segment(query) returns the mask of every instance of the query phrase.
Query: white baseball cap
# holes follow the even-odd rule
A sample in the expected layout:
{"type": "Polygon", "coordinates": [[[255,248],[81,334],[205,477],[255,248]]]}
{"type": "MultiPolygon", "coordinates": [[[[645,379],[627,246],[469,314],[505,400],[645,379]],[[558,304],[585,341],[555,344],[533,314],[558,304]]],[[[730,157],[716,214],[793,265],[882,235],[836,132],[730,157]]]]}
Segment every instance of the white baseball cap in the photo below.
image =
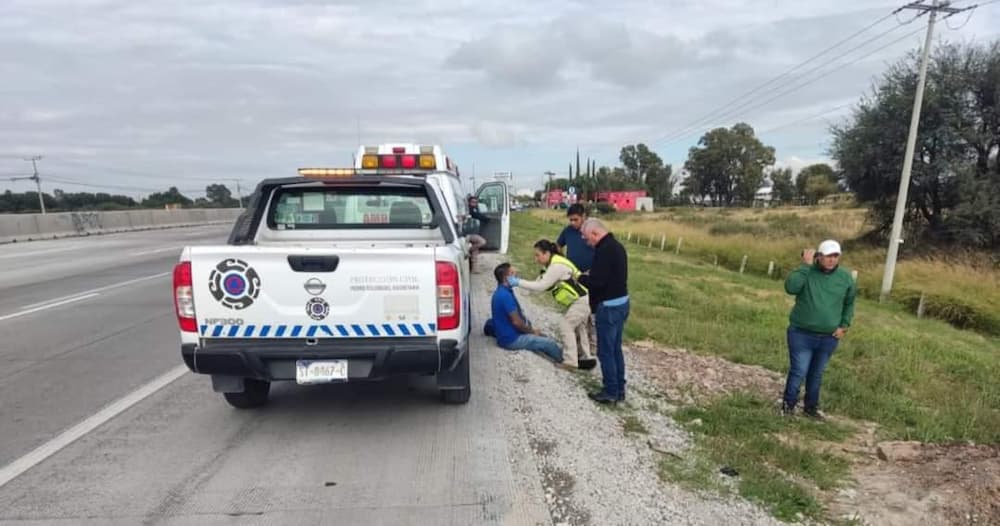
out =
{"type": "Polygon", "coordinates": [[[823,255],[841,254],[842,253],[840,244],[836,241],[832,240],[828,240],[821,242],[816,253],[823,255]]]}

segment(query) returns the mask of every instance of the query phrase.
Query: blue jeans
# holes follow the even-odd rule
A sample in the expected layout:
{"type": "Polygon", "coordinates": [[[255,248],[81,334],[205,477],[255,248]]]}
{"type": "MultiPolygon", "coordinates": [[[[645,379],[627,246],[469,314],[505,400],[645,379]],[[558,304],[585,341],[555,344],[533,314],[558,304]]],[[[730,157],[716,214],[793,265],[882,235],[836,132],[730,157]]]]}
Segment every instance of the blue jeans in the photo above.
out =
{"type": "Polygon", "coordinates": [[[510,344],[503,347],[508,350],[526,350],[540,353],[545,355],[560,364],[563,360],[562,349],[556,341],[550,338],[529,334],[522,334],[510,344]]]}
{"type": "Polygon", "coordinates": [[[790,366],[783,398],[785,403],[789,407],[795,407],[801,383],[805,380],[806,390],[804,404],[805,410],[814,410],[818,408],[821,382],[824,370],[839,342],[834,336],[815,333],[789,327],[787,334],[787,341],[789,349],[790,366]]]}
{"type": "Polygon", "coordinates": [[[596,313],[597,343],[597,355],[600,363],[604,393],[619,398],[624,395],[625,387],[625,365],[622,344],[623,330],[630,311],[630,303],[617,306],[600,305],[596,313]]]}

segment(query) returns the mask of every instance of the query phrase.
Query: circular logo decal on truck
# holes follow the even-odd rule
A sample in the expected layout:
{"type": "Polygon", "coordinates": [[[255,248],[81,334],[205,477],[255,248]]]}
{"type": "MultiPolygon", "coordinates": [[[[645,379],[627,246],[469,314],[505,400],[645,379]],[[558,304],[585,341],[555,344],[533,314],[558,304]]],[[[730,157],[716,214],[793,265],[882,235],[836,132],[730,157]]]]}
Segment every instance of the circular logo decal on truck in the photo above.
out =
{"type": "Polygon", "coordinates": [[[306,312],[311,319],[318,321],[325,319],[328,316],[330,309],[328,302],[322,298],[316,297],[308,300],[306,307],[306,312]]]}
{"type": "Polygon", "coordinates": [[[259,295],[261,282],[258,273],[244,261],[237,259],[228,259],[219,263],[212,271],[209,278],[209,289],[213,297],[223,305],[233,310],[242,310],[252,305],[259,295]]]}

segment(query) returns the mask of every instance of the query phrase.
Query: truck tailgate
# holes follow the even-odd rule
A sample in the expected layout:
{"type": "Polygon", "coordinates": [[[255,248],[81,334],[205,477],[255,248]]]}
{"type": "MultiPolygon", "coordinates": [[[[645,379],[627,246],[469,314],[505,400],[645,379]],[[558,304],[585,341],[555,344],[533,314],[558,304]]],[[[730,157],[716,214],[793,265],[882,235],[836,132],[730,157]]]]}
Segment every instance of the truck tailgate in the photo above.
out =
{"type": "Polygon", "coordinates": [[[219,246],[215,247],[191,247],[190,252],[194,285],[194,299],[199,335],[204,338],[377,338],[433,336],[436,332],[437,311],[435,255],[433,247],[343,249],[219,246]]]}

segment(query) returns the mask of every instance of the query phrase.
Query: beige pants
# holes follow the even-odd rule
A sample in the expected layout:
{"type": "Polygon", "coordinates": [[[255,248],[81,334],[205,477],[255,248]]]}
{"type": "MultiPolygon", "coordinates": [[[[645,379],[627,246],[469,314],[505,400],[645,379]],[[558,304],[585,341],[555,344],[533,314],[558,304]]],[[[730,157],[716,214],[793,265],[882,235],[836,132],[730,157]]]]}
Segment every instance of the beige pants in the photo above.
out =
{"type": "Polygon", "coordinates": [[[588,330],[590,323],[590,310],[588,296],[583,296],[575,301],[569,308],[560,321],[560,328],[562,335],[564,364],[578,368],[578,359],[592,359],[590,339],[588,335],[588,330]]]}

